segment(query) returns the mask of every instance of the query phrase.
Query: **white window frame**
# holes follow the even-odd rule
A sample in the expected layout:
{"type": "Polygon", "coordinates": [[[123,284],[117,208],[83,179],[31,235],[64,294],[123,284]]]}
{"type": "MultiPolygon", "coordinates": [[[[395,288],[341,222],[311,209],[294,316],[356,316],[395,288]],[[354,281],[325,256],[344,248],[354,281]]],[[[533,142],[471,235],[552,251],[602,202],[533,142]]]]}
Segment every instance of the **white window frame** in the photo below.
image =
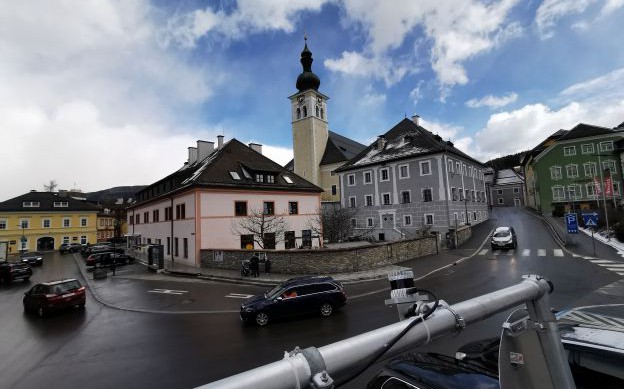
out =
{"type": "Polygon", "coordinates": [[[502,189],[498,189],[497,192],[498,195],[503,195],[503,190],[502,189]]]}
{"type": "Polygon", "coordinates": [[[453,168],[454,163],[453,160],[449,159],[448,162],[447,171],[451,173],[453,173],[454,169],[453,168]]]}
{"type": "Polygon", "coordinates": [[[0,219],[0,230],[6,230],[7,228],[7,219],[0,219]]]}
{"type": "Polygon", "coordinates": [[[424,225],[434,225],[435,223],[435,217],[433,213],[425,213],[423,217],[424,219],[424,225]],[[430,224],[428,218],[431,217],[431,222],[430,224]]]}
{"type": "Polygon", "coordinates": [[[616,174],[616,166],[615,161],[611,160],[604,160],[606,161],[602,161],[601,160],[603,172],[605,169],[609,169],[611,175],[616,174]]]}
{"type": "Polygon", "coordinates": [[[562,179],[562,171],[561,166],[551,166],[550,169],[551,179],[554,180],[558,180],[562,179]]]}
{"type": "Polygon", "coordinates": [[[365,206],[374,206],[374,196],[370,194],[369,195],[365,195],[365,206]],[[370,200],[370,205],[369,202],[369,198],[370,200]]]}
{"type": "Polygon", "coordinates": [[[392,197],[390,192],[384,192],[386,193],[381,193],[381,199],[382,205],[392,205],[392,197]],[[389,201],[387,204],[385,201],[385,199],[386,195],[389,201]]]}
{"type": "Polygon", "coordinates": [[[596,198],[596,190],[595,184],[594,182],[590,182],[585,184],[585,187],[588,199],[589,198],[596,198]]]}
{"type": "Polygon", "coordinates": [[[570,165],[566,165],[566,174],[568,178],[577,178],[579,177],[578,170],[578,164],[568,164],[570,165]]]}
{"type": "Polygon", "coordinates": [[[574,146],[564,146],[563,148],[564,156],[575,156],[576,154],[576,147],[574,146]]]}
{"type": "Polygon", "coordinates": [[[461,169],[461,164],[458,160],[458,162],[456,162],[456,173],[461,174],[462,170],[461,169]]]}
{"type": "Polygon", "coordinates": [[[570,199],[572,197],[571,192],[574,192],[573,200],[580,200],[582,197],[582,188],[580,184],[571,184],[566,187],[570,199]]]}
{"type": "Polygon", "coordinates": [[[68,236],[64,236],[62,239],[62,243],[65,244],[69,244],[70,242],[70,237],[68,236]]]}
{"type": "Polygon", "coordinates": [[[514,193],[520,193],[520,188],[515,187],[514,190],[513,188],[514,193]]]}
{"type": "Polygon", "coordinates": [[[349,206],[350,208],[354,208],[358,206],[357,205],[356,196],[350,196],[349,199],[349,206]]]}
{"type": "Polygon", "coordinates": [[[381,182],[385,182],[390,181],[390,179],[389,168],[385,167],[386,168],[380,168],[379,171],[379,181],[381,182]],[[387,177],[386,179],[383,178],[384,172],[386,173],[387,177]]]}
{"type": "Polygon", "coordinates": [[[419,162],[420,172],[420,176],[427,176],[432,175],[432,165],[430,160],[426,160],[428,161],[421,161],[419,162]],[[424,173],[424,166],[427,166],[428,172],[429,173],[424,173]]]}
{"type": "Polygon", "coordinates": [[[63,228],[71,228],[71,218],[63,218],[62,224],[63,228]]]}
{"type": "Polygon", "coordinates": [[[582,154],[592,154],[595,152],[594,149],[594,144],[592,143],[588,143],[590,144],[582,144],[581,146],[581,150],[582,154]]]}
{"type": "Polygon", "coordinates": [[[374,227],[374,218],[370,217],[368,217],[367,220],[367,227],[374,227]]]}
{"type": "Polygon", "coordinates": [[[80,226],[83,227],[87,227],[88,225],[88,218],[83,218],[85,217],[81,218],[80,219],[80,226]]]}
{"type": "Polygon", "coordinates": [[[51,219],[42,219],[42,228],[51,228],[51,219]],[[47,221],[48,225],[46,227],[46,223],[47,221]]]}
{"type": "Polygon", "coordinates": [[[551,186],[553,202],[554,201],[561,201],[566,199],[566,191],[565,193],[566,188],[561,185],[557,185],[552,187],[551,186]],[[560,197],[558,192],[559,192],[560,190],[563,195],[561,196],[560,197]]]}
{"type": "Polygon", "coordinates": [[[362,173],[363,175],[363,184],[372,184],[373,182],[373,174],[372,170],[367,170],[362,173]],[[367,174],[368,176],[368,181],[367,178],[367,174]]]}
{"type": "Polygon", "coordinates": [[[68,207],[68,202],[53,202],[53,206],[56,208],[57,207],[64,207],[62,208],[68,207]]]}
{"type": "Polygon", "coordinates": [[[433,188],[422,188],[421,191],[421,201],[424,202],[432,202],[434,201],[433,196],[433,188]],[[429,201],[425,201],[425,195],[424,195],[426,190],[430,191],[431,195],[431,200],[429,201]]]}
{"type": "Polygon", "coordinates": [[[613,145],[613,141],[604,141],[599,143],[600,152],[606,152],[613,151],[614,147],[613,145]]]}
{"type": "Polygon", "coordinates": [[[619,181],[613,180],[612,181],[613,191],[614,195],[619,196],[620,194],[620,185],[619,181]]]}
{"type": "Polygon", "coordinates": [[[351,187],[356,185],[355,174],[348,174],[347,177],[347,186],[349,186],[351,187]]]}
{"type": "Polygon", "coordinates": [[[397,166],[398,171],[399,179],[409,179],[410,177],[409,164],[401,164],[397,166]],[[402,172],[402,168],[405,168],[406,170],[406,175],[403,175],[402,172]]]}
{"type": "Polygon", "coordinates": [[[29,229],[30,227],[30,220],[28,219],[20,219],[19,228],[22,229],[29,229]]]}
{"type": "Polygon", "coordinates": [[[409,215],[403,215],[403,225],[406,226],[412,226],[412,221],[413,219],[411,214],[407,214],[409,215]]]}
{"type": "Polygon", "coordinates": [[[585,177],[592,177],[592,178],[597,176],[597,167],[595,162],[587,162],[583,164],[585,177]],[[592,173],[591,169],[592,171],[593,169],[593,175],[592,173]],[[589,167],[589,172],[588,170],[589,167]]]}

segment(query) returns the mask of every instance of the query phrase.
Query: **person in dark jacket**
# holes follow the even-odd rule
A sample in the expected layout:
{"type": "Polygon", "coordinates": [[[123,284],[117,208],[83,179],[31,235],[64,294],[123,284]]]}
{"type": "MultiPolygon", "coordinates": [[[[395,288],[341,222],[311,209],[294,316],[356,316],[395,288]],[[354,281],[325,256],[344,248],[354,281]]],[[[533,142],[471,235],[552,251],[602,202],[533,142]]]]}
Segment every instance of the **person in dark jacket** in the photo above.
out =
{"type": "Polygon", "coordinates": [[[257,255],[253,255],[250,260],[251,276],[256,277],[260,276],[259,275],[259,258],[257,255]]]}
{"type": "Polygon", "coordinates": [[[265,272],[266,274],[270,274],[271,270],[271,262],[269,258],[267,256],[265,259],[265,272]]]}

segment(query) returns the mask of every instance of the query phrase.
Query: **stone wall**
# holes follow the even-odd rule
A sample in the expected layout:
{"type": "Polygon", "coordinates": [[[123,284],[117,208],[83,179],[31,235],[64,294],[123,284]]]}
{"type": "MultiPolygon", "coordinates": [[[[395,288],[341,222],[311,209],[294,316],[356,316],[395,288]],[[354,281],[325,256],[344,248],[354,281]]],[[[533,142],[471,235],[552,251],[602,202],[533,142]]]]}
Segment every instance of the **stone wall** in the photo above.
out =
{"type": "MultiPolygon", "coordinates": [[[[295,250],[275,250],[267,253],[271,261],[271,271],[276,273],[293,274],[317,274],[351,272],[365,270],[399,263],[411,259],[427,255],[435,254],[438,249],[436,236],[416,239],[379,243],[363,247],[335,249],[295,250]]],[[[202,268],[240,269],[242,260],[248,260],[256,252],[261,252],[261,250],[254,251],[246,250],[227,250],[223,251],[207,250],[201,250],[200,259],[202,268]]]]}

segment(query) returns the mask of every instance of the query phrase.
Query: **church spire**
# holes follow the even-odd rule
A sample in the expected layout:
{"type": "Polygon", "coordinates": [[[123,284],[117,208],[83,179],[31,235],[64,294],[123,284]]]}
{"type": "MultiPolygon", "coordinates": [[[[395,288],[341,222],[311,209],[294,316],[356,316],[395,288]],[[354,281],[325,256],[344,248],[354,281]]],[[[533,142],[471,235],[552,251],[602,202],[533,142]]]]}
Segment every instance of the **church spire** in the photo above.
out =
{"type": "Polygon", "coordinates": [[[318,76],[312,72],[311,66],[313,61],[312,54],[307,45],[307,36],[304,36],[304,48],[301,53],[301,57],[300,61],[303,68],[303,72],[299,75],[297,79],[296,84],[297,89],[301,92],[310,89],[317,91],[320,85],[320,80],[318,76]]]}

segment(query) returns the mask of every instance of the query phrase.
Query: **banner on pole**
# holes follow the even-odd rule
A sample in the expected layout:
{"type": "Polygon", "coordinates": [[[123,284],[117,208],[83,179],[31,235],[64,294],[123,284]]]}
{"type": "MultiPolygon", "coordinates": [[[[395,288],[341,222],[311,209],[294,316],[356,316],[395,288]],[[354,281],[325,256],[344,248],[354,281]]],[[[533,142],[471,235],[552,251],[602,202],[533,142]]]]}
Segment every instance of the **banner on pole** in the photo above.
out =
{"type": "Polygon", "coordinates": [[[603,192],[601,192],[601,187],[597,177],[595,175],[594,179],[595,193],[597,195],[599,195],[603,192]]]}
{"type": "Polygon", "coordinates": [[[606,175],[604,179],[605,193],[606,196],[612,196],[613,194],[613,187],[611,177],[607,168],[605,171],[608,175],[606,175]]]}

